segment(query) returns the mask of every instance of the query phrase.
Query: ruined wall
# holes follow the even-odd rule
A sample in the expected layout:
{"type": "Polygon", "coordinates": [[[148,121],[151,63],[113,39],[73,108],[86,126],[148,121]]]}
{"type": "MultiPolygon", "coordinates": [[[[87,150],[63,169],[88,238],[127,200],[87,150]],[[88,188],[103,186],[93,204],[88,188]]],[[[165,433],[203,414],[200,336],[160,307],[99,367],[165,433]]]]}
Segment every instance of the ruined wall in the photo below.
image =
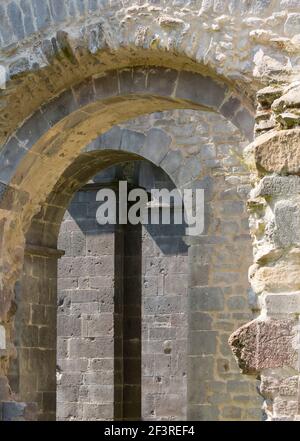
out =
{"type": "Polygon", "coordinates": [[[245,151],[245,160],[252,173],[252,189],[248,202],[250,217],[250,229],[253,239],[254,262],[249,271],[249,278],[254,292],[258,295],[261,314],[256,320],[242,327],[231,336],[230,341],[233,351],[243,372],[261,375],[260,391],[265,400],[264,407],[268,420],[277,421],[299,421],[299,287],[299,191],[300,185],[299,176],[299,82],[294,82],[287,87],[277,84],[262,89],[257,93],[258,107],[256,122],[257,138],[245,151]]]}
{"type": "MultiPolygon", "coordinates": [[[[251,109],[254,96],[262,85],[280,86],[278,91],[267,92],[262,93],[263,102],[257,111],[257,134],[270,129],[273,133],[255,143],[251,162],[254,173],[255,200],[265,181],[259,182],[264,174],[272,176],[268,189],[264,189],[259,200],[250,201],[249,206],[253,211],[251,233],[256,246],[266,245],[265,250],[256,258],[250,274],[254,290],[261,295],[261,318],[233,335],[231,342],[243,371],[257,375],[264,371],[270,381],[262,382],[269,418],[297,419],[299,403],[297,379],[299,372],[299,359],[297,351],[299,305],[298,288],[298,241],[294,233],[298,228],[297,170],[299,145],[298,138],[299,117],[297,113],[299,92],[296,88],[289,93],[288,85],[299,77],[299,4],[295,0],[211,1],[152,0],[147,3],[118,2],[105,0],[60,2],[53,0],[14,1],[4,0],[0,7],[0,62],[7,69],[7,89],[1,91],[0,141],[2,145],[29,116],[62,91],[92,75],[101,76],[108,70],[135,65],[155,65],[190,70],[220,77],[240,94],[240,100],[230,99],[229,114],[226,105],[223,114],[230,119],[233,115],[242,128],[248,117],[243,108],[237,111],[241,101],[251,109]],[[282,222],[282,215],[288,209],[290,220],[282,222]],[[286,238],[286,225],[290,225],[290,237],[286,238]],[[268,338],[278,330],[279,339],[268,338]],[[273,379],[269,370],[278,368],[273,379]],[[278,189],[278,183],[286,188],[286,193],[278,189]],[[258,344],[254,336],[258,334],[262,337],[258,344]],[[288,94],[283,101],[276,99],[288,94]],[[277,228],[285,234],[278,235],[277,228]],[[284,129],[284,133],[278,133],[278,129],[284,129]],[[274,358],[267,354],[278,354],[274,358]]],[[[32,216],[38,212],[47,193],[36,198],[37,189],[42,189],[42,176],[47,176],[47,189],[58,179],[54,172],[63,164],[63,156],[47,157],[31,156],[27,150],[58,120],[50,118],[44,125],[38,125],[44,118],[32,118],[18,140],[13,138],[0,152],[1,203],[1,272],[0,377],[1,401],[11,399],[7,378],[9,362],[15,355],[13,317],[15,313],[15,284],[21,280],[24,250],[24,236],[29,227],[32,216]],[[26,164],[17,183],[10,181],[24,155],[26,164]],[[38,159],[37,170],[41,173],[30,174],[33,158],[38,159]],[[32,177],[39,176],[36,183],[32,177]]],[[[209,407],[200,406],[198,398],[193,401],[195,414],[210,411],[209,407]]],[[[22,413],[27,405],[22,405],[16,411],[22,413]]],[[[237,170],[233,167],[229,176],[234,176],[237,170]]],[[[198,245],[192,244],[192,256],[198,245]]],[[[193,375],[200,371],[198,364],[193,375]]]]}

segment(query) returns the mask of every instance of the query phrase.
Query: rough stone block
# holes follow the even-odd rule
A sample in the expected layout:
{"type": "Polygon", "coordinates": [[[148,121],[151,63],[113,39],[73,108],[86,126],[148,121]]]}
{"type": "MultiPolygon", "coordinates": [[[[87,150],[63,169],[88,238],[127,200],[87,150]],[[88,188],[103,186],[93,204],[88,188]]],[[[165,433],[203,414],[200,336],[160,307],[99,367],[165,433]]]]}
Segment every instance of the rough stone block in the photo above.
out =
{"type": "Polygon", "coordinates": [[[299,137],[300,129],[290,129],[292,130],[273,131],[259,136],[245,151],[245,158],[249,166],[255,167],[259,173],[274,173],[286,175],[287,174],[297,175],[300,171],[299,164],[299,137]]]}
{"type": "Polygon", "coordinates": [[[189,323],[192,330],[210,330],[212,327],[212,318],[209,314],[202,312],[193,312],[193,310],[190,314],[189,319],[189,323]]]}
{"type": "MultiPolygon", "coordinates": [[[[192,378],[197,378],[201,377],[202,381],[212,379],[213,377],[214,361],[214,357],[209,355],[207,356],[196,356],[188,357],[188,375],[192,378]]],[[[189,384],[188,388],[189,387],[193,387],[196,385],[189,384]]]]}
{"type": "Polygon", "coordinates": [[[93,81],[89,78],[83,82],[78,85],[74,86],[73,88],[76,98],[78,106],[82,107],[94,101],[94,94],[93,81]]]}
{"type": "Polygon", "coordinates": [[[32,34],[35,30],[33,22],[33,18],[30,6],[30,1],[28,0],[21,0],[20,2],[20,6],[23,13],[23,17],[24,23],[25,33],[28,35],[32,34]]]}
{"type": "Polygon", "coordinates": [[[296,335],[295,323],[291,320],[280,320],[270,319],[262,321],[256,319],[241,327],[230,336],[229,340],[229,344],[238,362],[239,366],[244,373],[254,374],[259,372],[264,369],[283,367],[295,367],[297,363],[298,357],[297,351],[294,347],[292,342],[296,335]]]}
{"type": "Polygon", "coordinates": [[[182,153],[178,150],[170,150],[160,163],[160,166],[166,173],[171,174],[176,172],[180,166],[183,160],[182,153]]]}
{"type": "Polygon", "coordinates": [[[85,373],[83,377],[83,380],[84,384],[89,385],[107,385],[111,387],[112,390],[112,386],[114,382],[114,374],[112,370],[108,371],[103,371],[99,372],[85,373]]]}
{"type": "Polygon", "coordinates": [[[239,108],[241,105],[241,104],[240,100],[233,96],[230,96],[222,105],[219,110],[220,110],[220,113],[226,118],[231,120],[234,116],[236,112],[239,108]]]}
{"type": "Polygon", "coordinates": [[[57,320],[57,331],[59,336],[62,337],[73,337],[80,336],[81,332],[81,321],[79,320],[77,316],[70,316],[59,314],[57,320]]]}
{"type": "Polygon", "coordinates": [[[278,294],[280,293],[272,294],[262,294],[261,305],[265,308],[269,315],[276,314],[296,314],[300,313],[300,295],[299,291],[294,293],[290,293],[278,294]]]}
{"type": "Polygon", "coordinates": [[[30,149],[40,138],[44,133],[48,131],[50,127],[40,110],[32,115],[20,128],[16,133],[16,136],[19,141],[21,141],[23,147],[30,149]]]}
{"type": "Polygon", "coordinates": [[[102,404],[84,403],[83,406],[83,419],[88,421],[93,420],[112,420],[114,415],[113,414],[113,406],[110,404],[102,404]]]}
{"type": "Polygon", "coordinates": [[[112,404],[114,400],[114,388],[112,385],[99,383],[97,386],[97,384],[93,384],[88,386],[88,397],[91,403],[95,403],[99,404],[110,403],[112,404]]]}
{"type": "Polygon", "coordinates": [[[195,156],[189,158],[185,160],[184,164],[175,172],[171,174],[171,179],[172,177],[176,185],[180,188],[184,186],[184,184],[190,183],[194,180],[199,177],[200,174],[202,169],[201,160],[199,157],[195,156]]]}
{"type": "Polygon", "coordinates": [[[11,42],[11,36],[13,32],[10,22],[5,12],[4,6],[0,5],[0,32],[2,39],[2,40],[5,45],[11,42]]]}
{"type": "Polygon", "coordinates": [[[221,209],[223,215],[237,216],[241,216],[244,213],[245,209],[245,205],[243,201],[224,201],[221,209]]]}
{"type": "Polygon", "coordinates": [[[199,286],[203,285],[206,286],[208,285],[209,277],[209,269],[210,269],[209,265],[205,265],[197,264],[197,262],[193,262],[193,263],[190,268],[189,283],[190,286],[199,286]]]}
{"type": "Polygon", "coordinates": [[[241,417],[241,409],[240,407],[232,406],[225,406],[222,412],[222,414],[226,419],[235,420],[239,420],[241,417]]]}
{"type": "Polygon", "coordinates": [[[95,338],[88,339],[90,338],[83,339],[77,338],[72,338],[70,341],[70,354],[71,358],[78,357],[96,358],[109,357],[113,357],[113,339],[109,337],[99,337],[95,338]]]}
{"type": "Polygon", "coordinates": [[[254,122],[255,124],[254,118],[246,108],[243,108],[237,112],[231,121],[243,132],[249,141],[253,140],[254,134],[254,122]]]}
{"type": "Polygon", "coordinates": [[[227,303],[229,310],[245,310],[247,305],[247,301],[246,301],[245,297],[241,296],[232,296],[227,299],[227,303]]]}

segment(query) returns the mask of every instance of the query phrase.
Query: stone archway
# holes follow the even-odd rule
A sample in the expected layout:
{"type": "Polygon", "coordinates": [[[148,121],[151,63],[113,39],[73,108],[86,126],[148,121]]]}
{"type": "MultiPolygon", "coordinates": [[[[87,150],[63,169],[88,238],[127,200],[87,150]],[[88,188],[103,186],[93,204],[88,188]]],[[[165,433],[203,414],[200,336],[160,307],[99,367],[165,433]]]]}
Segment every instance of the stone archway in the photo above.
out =
{"type": "MultiPolygon", "coordinates": [[[[299,397],[296,336],[299,311],[298,298],[298,240],[286,230],[298,228],[297,171],[298,134],[291,129],[299,126],[299,91],[297,83],[291,87],[291,83],[299,77],[299,46],[295,30],[299,23],[299,9],[293,1],[282,12],[282,4],[270,1],[212,2],[198,0],[182,7],[182,2],[169,1],[131,7],[130,2],[114,2],[113,8],[106,2],[73,2],[35,1],[29,8],[26,2],[17,1],[0,6],[1,26],[0,31],[1,55],[11,79],[1,105],[0,138],[2,143],[42,105],[71,86],[93,75],[133,65],[164,66],[209,74],[215,77],[215,72],[221,75],[225,84],[231,85],[231,78],[242,93],[252,97],[263,84],[273,86],[256,95],[259,103],[256,128],[258,134],[271,130],[271,136],[257,140],[254,199],[248,203],[252,212],[252,233],[257,246],[261,251],[250,274],[255,289],[261,296],[262,313],[260,321],[243,328],[231,339],[243,370],[257,374],[265,371],[267,381],[263,381],[262,390],[266,398],[269,418],[295,419],[299,413],[299,397]],[[266,364],[259,361],[265,341],[273,343],[267,350],[273,352],[277,345],[260,330],[266,326],[278,324],[280,337],[284,334],[283,345],[287,352],[284,361],[279,355],[266,364]],[[294,164],[290,169],[287,148],[290,144],[293,148],[294,164]],[[273,145],[279,146],[284,155],[278,158],[273,145]],[[290,213],[292,222],[283,219],[282,212],[290,213]],[[266,317],[266,312],[272,303],[274,310],[266,317]],[[271,151],[273,159],[271,164],[267,157],[271,151]],[[277,187],[284,187],[288,193],[283,193],[277,187]],[[264,146],[262,155],[259,146],[261,141],[264,146]],[[286,371],[285,360],[290,360],[289,365],[286,371]],[[270,396],[274,401],[274,406],[269,404],[270,396]],[[271,280],[275,273],[276,286],[271,280]],[[276,133],[280,129],[285,129],[285,133],[276,133]],[[259,182],[264,173],[268,177],[259,182]],[[256,335],[262,339],[258,345],[256,335]],[[233,38],[238,31],[240,38],[233,38]],[[272,231],[275,224],[276,234],[272,231]]],[[[8,344],[1,359],[1,382],[4,398],[10,395],[5,375],[9,356],[14,353],[10,332],[11,320],[15,312],[15,306],[13,302],[15,283],[19,278],[24,254],[24,235],[30,224],[31,219],[40,209],[38,198],[34,200],[31,195],[41,184],[40,178],[23,188],[19,184],[37,157],[38,151],[27,152],[27,144],[21,134],[21,145],[12,140],[3,159],[6,171],[1,186],[1,244],[3,251],[1,265],[1,322],[5,325],[6,337],[2,326],[0,334],[2,345],[8,344]],[[11,182],[8,176],[15,174],[10,167],[12,161],[19,162],[23,156],[22,169],[18,170],[18,181],[11,182]]],[[[53,187],[57,179],[46,168],[47,178],[53,187]]],[[[47,151],[39,164],[51,164],[47,151]]],[[[104,121],[103,132],[117,121],[104,121]]],[[[43,202],[47,196],[47,189],[40,188],[43,202]]],[[[58,155],[51,165],[58,166],[62,159],[58,155]]],[[[239,101],[233,98],[229,107],[239,106],[239,101]]],[[[244,112],[238,112],[240,120],[248,119],[244,112]]],[[[170,103],[167,99],[159,109],[167,108],[170,103]]],[[[115,100],[115,109],[125,114],[115,100]]],[[[43,132],[43,128],[36,125],[33,130],[43,132]]],[[[149,112],[158,108],[154,105],[147,107],[149,112]]]]}
{"type": "MultiPolygon", "coordinates": [[[[142,69],[128,69],[124,71],[111,73],[112,80],[108,87],[106,77],[85,82],[46,105],[23,125],[8,142],[3,152],[4,161],[3,180],[10,184],[6,188],[4,200],[7,203],[7,195],[11,195],[15,187],[15,201],[10,201],[12,217],[21,209],[21,216],[16,217],[22,245],[22,231],[26,231],[34,213],[40,211],[44,200],[50,196],[51,186],[57,187],[66,185],[66,179],[71,179],[70,189],[74,191],[90,174],[89,166],[81,162],[78,153],[86,144],[114,123],[141,112],[174,108],[197,108],[223,112],[233,120],[250,137],[252,123],[251,117],[238,99],[233,99],[231,91],[208,77],[203,77],[190,73],[180,73],[171,70],[153,69],[149,71],[142,69]],[[24,204],[18,199],[21,194],[25,197],[27,192],[31,193],[28,204],[24,204]],[[195,85],[198,85],[198,103],[193,103],[195,85]],[[95,101],[103,92],[104,101],[95,101]],[[104,126],[100,130],[99,123],[100,115],[104,126]],[[14,158],[10,156],[13,150],[12,146],[16,146],[14,158]],[[74,173],[80,177],[79,181],[74,180],[74,173]],[[128,112],[128,102],[133,104],[128,112]],[[108,92],[114,97],[107,98],[108,92]],[[56,165],[51,171],[51,163],[56,165]],[[115,87],[109,91],[111,84],[115,87]],[[123,95],[115,96],[122,91],[123,95]],[[61,174],[61,185],[58,179],[61,174]]],[[[115,145],[117,149],[105,155],[105,149],[101,157],[92,151],[81,154],[99,166],[99,158],[101,158],[101,167],[106,167],[116,161],[120,150],[129,150],[132,156],[141,155],[159,165],[167,156],[166,167],[171,166],[173,152],[168,152],[168,138],[153,128],[146,137],[126,130],[120,136],[117,131],[109,131],[110,140],[104,135],[103,140],[104,145],[115,145]],[[159,144],[159,150],[152,147],[159,144]]],[[[175,154],[174,160],[179,162],[180,173],[168,171],[181,188],[191,183],[189,164],[183,165],[180,170],[180,159],[175,154]]],[[[51,241],[51,233],[47,232],[47,240],[51,241]]],[[[43,210],[48,216],[47,205],[43,210]]],[[[33,237],[36,232],[32,223],[33,237]]],[[[8,245],[6,257],[10,254],[8,245]]],[[[9,278],[14,274],[10,271],[9,278]]],[[[16,247],[15,236],[13,240],[16,247]]],[[[9,241],[5,239],[7,246],[9,241]]],[[[9,293],[8,284],[6,288],[9,293]]]]}
{"type": "MultiPolygon", "coordinates": [[[[1,177],[4,195],[9,195],[10,222],[15,222],[19,233],[14,232],[14,248],[16,244],[16,237],[22,237],[22,232],[34,213],[40,210],[40,204],[47,196],[64,170],[76,157],[81,149],[93,139],[116,123],[142,113],[173,108],[197,108],[223,112],[236,123],[247,136],[251,136],[252,119],[249,113],[237,99],[233,99],[231,91],[225,86],[208,77],[203,77],[196,74],[157,69],[151,71],[130,69],[119,73],[111,73],[110,90],[107,84],[107,77],[86,81],[79,86],[74,87],[73,91],[68,91],[37,112],[20,127],[7,143],[2,152],[2,161],[3,165],[1,177]],[[21,216],[14,217],[21,208],[21,216]],[[24,198],[30,201],[24,205],[24,198]],[[199,92],[194,94],[195,86],[199,92]]],[[[137,153],[143,148],[141,140],[135,141],[134,147],[128,147],[137,153]]],[[[123,149],[132,142],[125,136],[121,141],[123,149]]],[[[9,264],[14,266],[5,250],[2,256],[4,260],[8,258],[9,264]]],[[[6,249],[10,251],[9,238],[5,239],[6,249]]],[[[7,206],[7,197],[4,197],[3,207],[7,206]]],[[[3,309],[4,314],[8,309],[9,301],[3,309]]],[[[7,227],[3,230],[10,236],[7,227]]],[[[158,152],[158,161],[162,153],[158,152]]],[[[151,159],[152,151],[147,159],[151,159]]],[[[11,270],[9,279],[13,274],[11,270]]]]}

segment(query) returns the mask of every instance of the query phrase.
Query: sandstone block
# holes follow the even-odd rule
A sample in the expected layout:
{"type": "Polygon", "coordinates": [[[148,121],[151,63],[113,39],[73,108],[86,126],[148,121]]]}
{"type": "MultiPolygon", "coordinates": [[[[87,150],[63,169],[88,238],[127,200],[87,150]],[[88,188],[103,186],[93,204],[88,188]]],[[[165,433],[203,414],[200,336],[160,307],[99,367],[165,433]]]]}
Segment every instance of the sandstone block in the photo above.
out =
{"type": "Polygon", "coordinates": [[[255,168],[260,173],[276,173],[284,175],[296,175],[300,173],[300,154],[299,143],[300,129],[292,129],[290,130],[266,133],[258,137],[245,151],[245,157],[250,167],[255,168]]]}
{"type": "Polygon", "coordinates": [[[229,340],[229,344],[243,373],[252,374],[256,374],[265,369],[284,367],[290,367],[295,368],[298,360],[298,355],[293,343],[296,336],[295,322],[292,320],[273,320],[271,319],[263,321],[256,319],[241,327],[230,336],[229,340]]]}

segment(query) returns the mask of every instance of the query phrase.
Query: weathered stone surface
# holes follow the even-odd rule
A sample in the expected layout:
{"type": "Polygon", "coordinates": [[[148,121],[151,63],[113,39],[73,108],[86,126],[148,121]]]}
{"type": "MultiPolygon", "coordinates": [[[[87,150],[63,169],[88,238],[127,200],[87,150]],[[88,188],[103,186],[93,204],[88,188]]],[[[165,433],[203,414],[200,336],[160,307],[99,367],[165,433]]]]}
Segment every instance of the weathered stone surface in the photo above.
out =
{"type": "Polygon", "coordinates": [[[300,14],[298,13],[291,13],[289,14],[288,14],[284,27],[285,34],[289,36],[292,36],[300,33],[300,14]]]}
{"type": "Polygon", "coordinates": [[[194,310],[205,311],[218,310],[222,310],[224,306],[224,296],[220,288],[208,287],[196,287],[191,289],[191,304],[194,310]]]}
{"type": "Polygon", "coordinates": [[[41,2],[38,0],[33,0],[32,5],[33,3],[33,10],[37,21],[37,25],[38,29],[42,29],[49,25],[50,21],[51,21],[50,12],[47,3],[43,2],[41,2]]]}
{"type": "Polygon", "coordinates": [[[299,108],[300,106],[300,87],[298,83],[296,85],[292,86],[284,93],[277,99],[273,102],[272,107],[271,105],[272,109],[273,110],[277,113],[284,111],[291,108],[299,108]]]}
{"type": "Polygon", "coordinates": [[[31,403],[13,402],[15,401],[7,402],[9,401],[0,403],[1,410],[0,415],[2,415],[2,421],[27,421],[25,420],[33,421],[37,420],[37,403],[31,403]]]}
{"type": "Polygon", "coordinates": [[[225,96],[226,88],[224,85],[219,84],[210,78],[208,77],[198,77],[194,74],[189,72],[185,72],[180,74],[178,81],[178,85],[176,91],[176,97],[189,100],[204,106],[210,107],[216,109],[221,105],[223,101],[225,96]]]}
{"type": "Polygon", "coordinates": [[[243,373],[253,374],[257,374],[266,369],[276,368],[288,366],[294,368],[296,367],[298,360],[298,354],[294,342],[296,335],[296,322],[292,320],[275,320],[269,319],[264,321],[257,319],[240,328],[231,335],[229,339],[229,344],[238,362],[239,366],[243,373]]]}
{"type": "Polygon", "coordinates": [[[282,113],[277,116],[277,120],[281,125],[284,128],[289,129],[300,125],[300,115],[296,110],[292,112],[286,112],[282,113]]]}
{"type": "Polygon", "coordinates": [[[161,130],[157,129],[151,129],[147,134],[144,145],[140,151],[139,149],[139,154],[152,162],[157,165],[162,161],[168,152],[172,140],[171,137],[161,130]]]}
{"type": "Polygon", "coordinates": [[[20,7],[23,13],[24,21],[24,27],[26,34],[30,34],[34,32],[35,28],[34,29],[33,19],[33,15],[30,6],[30,4],[29,0],[21,0],[20,5],[20,7]]]}
{"type": "Polygon", "coordinates": [[[269,316],[280,315],[288,315],[292,316],[299,313],[300,309],[300,292],[293,292],[291,293],[287,293],[281,294],[277,293],[273,294],[272,293],[268,294],[263,294],[260,300],[261,305],[269,316]]]}
{"type": "Polygon", "coordinates": [[[295,247],[300,245],[300,214],[299,199],[295,198],[294,200],[282,200],[275,203],[274,208],[274,229],[272,233],[272,239],[276,244],[278,246],[283,247],[281,248],[294,246],[295,247]]]}
{"type": "Polygon", "coordinates": [[[248,164],[257,169],[258,173],[276,173],[285,175],[294,174],[299,174],[300,172],[299,148],[300,130],[296,129],[286,131],[282,130],[282,131],[266,133],[258,137],[247,149],[245,153],[245,157],[248,164]]]}
{"type": "Polygon", "coordinates": [[[2,350],[6,349],[6,334],[5,329],[3,325],[0,325],[0,350],[2,350]]]}
{"type": "Polygon", "coordinates": [[[300,177],[296,176],[266,176],[262,178],[256,186],[251,192],[251,197],[255,198],[260,196],[269,198],[270,197],[276,197],[283,196],[290,197],[299,194],[300,190],[300,177]]]}
{"type": "Polygon", "coordinates": [[[26,149],[21,146],[16,138],[12,137],[0,154],[1,161],[0,166],[0,178],[2,182],[7,184],[10,180],[13,175],[17,165],[18,165],[26,153],[26,149]]]}
{"type": "Polygon", "coordinates": [[[252,265],[249,269],[249,277],[253,290],[257,293],[261,293],[264,291],[269,292],[292,291],[296,291],[300,289],[300,285],[298,277],[299,269],[299,262],[298,251],[296,248],[294,252],[282,259],[275,260],[275,264],[270,263],[269,265],[261,266],[257,264],[252,265]]]}
{"type": "MultiPolygon", "coordinates": [[[[79,105],[106,94],[115,100],[114,113],[110,114],[111,99],[102,115],[78,127],[88,113],[73,115],[59,131],[62,138],[67,136],[67,128],[72,129],[72,137],[47,149],[53,133],[47,126],[42,131],[38,121],[34,121],[31,128],[21,141],[21,148],[30,146],[26,141],[38,142],[39,137],[49,131],[41,161],[33,162],[39,152],[27,154],[16,178],[22,192],[22,183],[27,182],[25,190],[29,197],[17,214],[4,210],[1,242],[1,266],[4,270],[3,280],[5,305],[9,304],[9,296],[21,270],[24,237],[34,213],[38,211],[63,170],[76,158],[82,148],[102,131],[127,118],[134,106],[138,94],[146,94],[147,98],[133,115],[162,110],[167,103],[174,108],[184,100],[212,106],[236,124],[249,139],[253,134],[252,110],[255,92],[261,84],[286,85],[297,78],[299,71],[298,7],[296,0],[242,2],[202,1],[185,2],[181,0],[132,5],[127,2],[35,0],[7,0],[0,8],[0,41],[4,64],[11,67],[12,78],[2,96],[0,128],[1,144],[41,106],[75,85],[79,105]],[[103,83],[97,96],[96,80],[106,73],[129,66],[126,73],[103,83]],[[152,96],[157,93],[164,97],[170,93],[172,99],[159,102],[152,96]],[[116,94],[131,94],[131,101],[116,100],[116,94]],[[76,88],[85,78],[93,78],[88,87],[76,88]],[[56,150],[58,155],[50,161],[47,154],[56,150]],[[177,72],[184,70],[184,74],[177,82],[177,72]],[[87,139],[86,132],[93,129],[93,135],[87,139]],[[231,38],[239,29],[239,38],[231,38]],[[132,69],[133,65],[149,67],[132,69]]],[[[209,197],[212,211],[205,236],[190,241],[205,246],[214,263],[205,276],[204,264],[198,278],[193,274],[193,283],[204,283],[224,291],[224,303],[219,302],[218,309],[210,311],[214,325],[223,331],[237,325],[237,321],[251,319],[246,311],[227,311],[227,298],[235,308],[243,305],[237,299],[248,283],[236,269],[234,261],[243,269],[248,263],[249,239],[245,229],[246,216],[230,188],[220,194],[217,188],[223,188],[223,176],[232,174],[246,177],[240,163],[226,151],[226,143],[231,146],[238,135],[233,131],[228,137],[229,124],[225,130],[213,118],[213,130],[201,137],[201,129],[193,131],[196,136],[187,135],[191,127],[182,126],[181,115],[173,126],[171,149],[180,150],[183,159],[173,153],[169,171],[174,178],[179,175],[183,184],[190,178],[209,176],[215,183],[209,197]],[[215,148],[201,154],[200,147],[211,142],[213,132],[219,139],[215,148]],[[220,195],[231,199],[224,210],[220,195]],[[184,162],[182,175],[176,173],[184,162]]],[[[216,402],[219,397],[211,395],[211,405],[193,402],[189,411],[192,419],[245,418],[255,414],[254,404],[240,412],[236,404],[228,403],[219,411],[216,402]]],[[[111,409],[104,404],[67,404],[62,412],[65,418],[97,418],[101,410],[106,418],[113,418],[111,409]]],[[[298,123],[293,116],[298,97],[293,92],[288,111],[280,111],[276,125],[272,118],[261,121],[257,130],[264,131],[280,126],[291,127],[298,123]]],[[[286,160],[286,150],[278,161],[285,164],[278,167],[280,173],[298,173],[296,147],[286,160]]],[[[222,358],[211,368],[224,378],[235,375],[233,365],[223,349],[222,358]]],[[[159,262],[149,277],[155,278],[155,270],[161,275],[149,284],[151,293],[156,292],[164,277],[168,278],[168,288],[172,286],[169,275],[163,272],[172,265],[159,262]]],[[[30,238],[44,237],[54,242],[59,220],[52,214],[56,227],[40,225],[30,234],[30,238]]],[[[149,369],[176,369],[167,367],[170,354],[161,354],[161,342],[154,346],[159,355],[149,363],[149,369]]],[[[93,313],[94,302],[75,302],[70,305],[66,299],[65,312],[93,313]]],[[[287,411],[294,412],[295,400],[280,399],[273,405],[280,418],[287,418],[287,411]]],[[[76,283],[68,282],[78,300],[87,286],[86,273],[90,265],[83,265],[83,273],[76,283]]],[[[168,301],[173,315],[180,314],[184,300],[161,299],[163,315],[168,316],[168,301]]],[[[277,234],[277,245],[294,246],[292,231],[298,224],[290,222],[287,234],[277,234]]],[[[19,162],[14,150],[4,158],[10,167],[6,183],[16,172],[19,162]]],[[[83,255],[84,244],[76,231],[69,258],[76,253],[83,255]]],[[[176,240],[171,245],[162,241],[161,246],[168,256],[175,250],[182,250],[182,244],[176,240]]],[[[94,271],[90,281],[92,290],[99,290],[104,282],[94,271]]],[[[282,281],[290,267],[296,281],[297,263],[283,262],[282,281]]],[[[151,335],[171,335],[170,329],[159,322],[151,335]]],[[[89,168],[83,169],[84,161],[78,169],[77,179],[89,178],[89,168]]],[[[281,229],[285,221],[283,205],[275,210],[281,229]]],[[[32,295],[38,293],[43,299],[54,295],[39,286],[32,295]]],[[[154,395],[150,395],[147,402],[150,418],[158,417],[152,412],[154,395]]],[[[255,241],[262,243],[272,238],[261,230],[255,241]]],[[[160,306],[157,300],[150,305],[148,317],[160,306]]],[[[52,126],[68,115],[63,113],[57,120],[49,118],[48,124],[52,126]]],[[[178,384],[165,384],[163,379],[157,383],[178,391],[178,384]]],[[[139,130],[127,127],[128,131],[144,134],[149,128],[139,130]]],[[[95,167],[103,165],[102,158],[95,155],[95,167]]],[[[53,407],[51,393],[42,399],[53,407]]],[[[38,276],[42,263],[34,267],[34,279],[38,276]]],[[[158,247],[152,244],[150,253],[157,257],[158,247]]],[[[178,273],[183,264],[171,263],[178,273]]],[[[75,178],[69,189],[79,188],[75,178]]],[[[70,389],[70,397],[79,397],[76,391],[70,389]]],[[[136,141],[133,152],[144,144],[136,141]]],[[[83,262],[79,257],[76,271],[83,262]]],[[[270,172],[278,170],[271,163],[270,172]]],[[[67,352],[67,345],[62,344],[63,350],[67,352]]],[[[269,171],[263,166],[259,172],[269,171]]],[[[92,209],[84,213],[92,216],[92,209]]],[[[161,413],[164,406],[156,406],[161,413]]],[[[284,288],[277,278],[278,287],[284,288]]],[[[82,399],[87,398],[82,389],[82,399]]],[[[217,341],[224,342],[224,335],[217,341]]],[[[211,301],[207,297],[205,307],[211,301]]],[[[197,378],[196,368],[192,374],[197,378]]],[[[105,270],[109,267],[107,258],[105,270]]],[[[32,330],[33,339],[37,334],[32,330]]],[[[52,267],[51,274],[56,277],[52,267]]]]}
{"type": "Polygon", "coordinates": [[[22,16],[21,11],[18,6],[16,2],[13,1],[8,4],[7,8],[8,16],[12,24],[13,29],[15,36],[16,34],[17,39],[23,39],[25,35],[22,19],[22,16]]]}
{"type": "Polygon", "coordinates": [[[256,96],[258,101],[263,108],[270,108],[270,107],[274,101],[282,95],[282,88],[278,87],[270,86],[268,86],[258,91],[256,96]]]}

